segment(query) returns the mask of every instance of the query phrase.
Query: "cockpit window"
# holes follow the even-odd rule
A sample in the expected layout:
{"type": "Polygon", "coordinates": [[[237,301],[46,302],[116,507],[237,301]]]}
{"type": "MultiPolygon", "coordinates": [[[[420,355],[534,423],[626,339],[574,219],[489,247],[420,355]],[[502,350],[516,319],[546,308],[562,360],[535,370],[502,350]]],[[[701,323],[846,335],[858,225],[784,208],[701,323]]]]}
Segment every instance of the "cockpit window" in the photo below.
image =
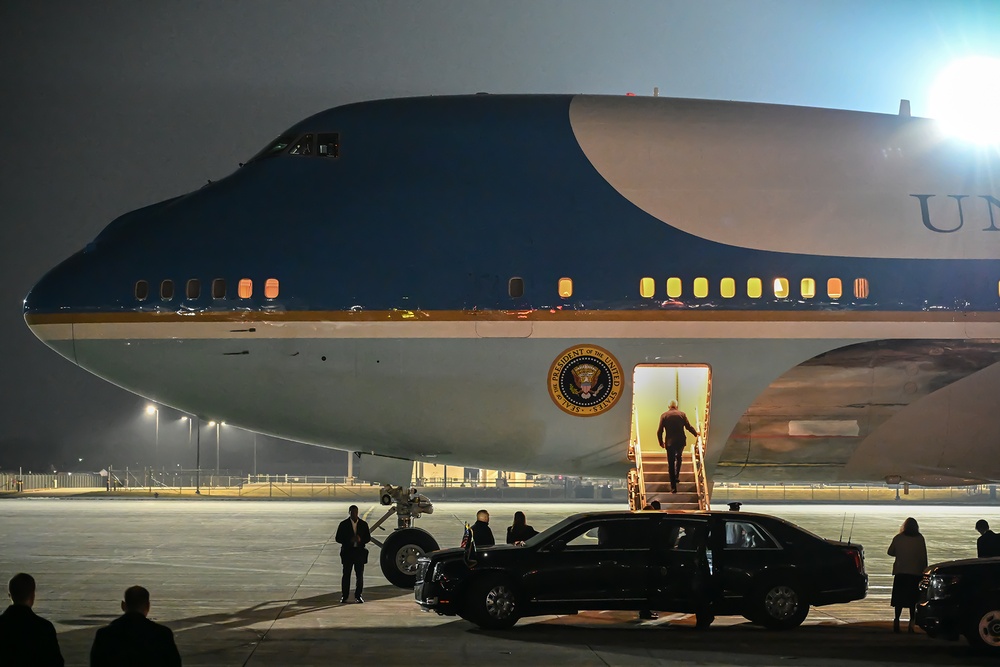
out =
{"type": "Polygon", "coordinates": [[[273,141],[251,159],[249,162],[253,162],[277,155],[284,151],[295,139],[295,135],[283,135],[273,141]]]}
{"type": "Polygon", "coordinates": [[[309,156],[313,155],[313,143],[314,135],[310,134],[306,134],[297,141],[294,144],[289,151],[289,155],[300,155],[309,156]]]}
{"type": "Polygon", "coordinates": [[[339,133],[318,134],[317,151],[318,157],[328,157],[335,158],[339,157],[339,133]]]}

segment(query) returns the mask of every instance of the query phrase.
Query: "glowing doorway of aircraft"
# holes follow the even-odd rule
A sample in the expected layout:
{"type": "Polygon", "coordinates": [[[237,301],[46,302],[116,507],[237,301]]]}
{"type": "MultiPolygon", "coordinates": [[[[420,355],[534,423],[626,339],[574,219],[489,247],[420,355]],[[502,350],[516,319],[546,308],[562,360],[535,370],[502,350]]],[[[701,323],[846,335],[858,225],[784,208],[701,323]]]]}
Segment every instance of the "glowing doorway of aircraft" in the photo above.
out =
{"type": "MultiPolygon", "coordinates": [[[[664,453],[658,444],[657,432],[661,415],[667,410],[671,401],[676,400],[680,410],[685,412],[691,425],[707,440],[711,387],[711,368],[703,364],[641,364],[634,367],[633,382],[633,428],[632,440],[641,450],[642,455],[664,453]]],[[[688,446],[696,440],[688,434],[688,446]]]]}

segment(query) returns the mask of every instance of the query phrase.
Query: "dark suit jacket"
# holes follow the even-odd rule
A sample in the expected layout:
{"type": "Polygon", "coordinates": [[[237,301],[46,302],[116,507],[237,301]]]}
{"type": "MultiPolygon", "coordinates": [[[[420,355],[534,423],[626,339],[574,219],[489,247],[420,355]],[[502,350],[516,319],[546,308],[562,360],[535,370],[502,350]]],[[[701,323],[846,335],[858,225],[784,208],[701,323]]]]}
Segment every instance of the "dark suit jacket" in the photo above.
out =
{"type": "Polygon", "coordinates": [[[180,667],[181,659],[175,643],[172,631],[167,627],[154,622],[137,612],[127,612],[107,626],[97,630],[90,654],[90,667],[129,667],[139,665],[146,667],[180,667]]]}
{"type": "Polygon", "coordinates": [[[363,554],[364,547],[371,539],[369,526],[364,520],[359,518],[357,524],[357,535],[359,539],[359,545],[355,547],[351,545],[354,532],[350,518],[347,518],[339,524],[336,534],[335,540],[342,545],[340,553],[343,562],[348,562],[352,563],[363,562],[364,552],[363,554]]]}
{"type": "Polygon", "coordinates": [[[472,526],[471,529],[476,546],[478,547],[495,545],[495,539],[490,528],[488,523],[477,520],[472,526]]]}
{"type": "Polygon", "coordinates": [[[63,667],[64,661],[60,651],[54,626],[48,621],[36,615],[29,606],[21,605],[10,605],[0,616],[0,664],[30,667],[63,667]]]}
{"type": "Polygon", "coordinates": [[[995,533],[991,530],[988,530],[980,536],[977,541],[977,557],[982,558],[1000,556],[1000,534],[995,533]]]}
{"type": "Polygon", "coordinates": [[[690,431],[693,435],[697,436],[697,432],[691,425],[685,413],[677,409],[671,409],[661,415],[657,434],[660,441],[667,448],[672,448],[683,447],[686,443],[686,439],[685,430],[690,431]]]}

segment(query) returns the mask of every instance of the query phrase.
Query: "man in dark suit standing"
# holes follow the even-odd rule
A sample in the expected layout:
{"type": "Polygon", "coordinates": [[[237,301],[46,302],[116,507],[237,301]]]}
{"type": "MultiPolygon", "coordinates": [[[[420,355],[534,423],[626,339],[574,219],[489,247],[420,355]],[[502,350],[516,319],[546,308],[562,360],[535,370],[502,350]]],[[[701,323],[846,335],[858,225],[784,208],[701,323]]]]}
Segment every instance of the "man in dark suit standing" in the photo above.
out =
{"type": "Polygon", "coordinates": [[[477,519],[471,528],[474,540],[477,547],[491,546],[495,545],[495,539],[489,524],[490,517],[487,510],[482,509],[477,512],[477,519]]]}
{"type": "Polygon", "coordinates": [[[977,557],[982,558],[1000,556],[1000,534],[994,533],[990,528],[988,523],[985,519],[981,519],[976,523],[975,527],[980,536],[977,541],[977,557]]]}
{"type": "Polygon", "coordinates": [[[63,667],[64,661],[60,651],[54,626],[48,621],[36,615],[32,609],[35,599],[35,579],[26,573],[19,573],[9,580],[8,591],[12,603],[0,616],[0,664],[46,667],[63,667]]]}
{"type": "Polygon", "coordinates": [[[350,516],[339,524],[335,539],[341,546],[341,556],[343,568],[341,603],[347,603],[350,586],[351,573],[352,567],[356,578],[355,599],[356,603],[363,603],[363,573],[368,554],[365,546],[371,539],[369,527],[366,521],[359,518],[359,509],[355,504],[349,507],[350,516]]]}
{"type": "Polygon", "coordinates": [[[686,439],[685,430],[690,431],[696,438],[700,434],[691,426],[685,413],[679,410],[676,400],[670,402],[668,411],[661,415],[657,435],[660,446],[667,451],[671,489],[671,493],[676,493],[683,452],[686,445],[686,439]]]}
{"type": "Polygon", "coordinates": [[[181,659],[170,628],[147,619],[150,608],[150,598],[148,590],[141,586],[132,586],[125,591],[121,606],[123,615],[97,631],[90,653],[90,667],[122,667],[140,665],[151,667],[180,667],[181,659]]]}

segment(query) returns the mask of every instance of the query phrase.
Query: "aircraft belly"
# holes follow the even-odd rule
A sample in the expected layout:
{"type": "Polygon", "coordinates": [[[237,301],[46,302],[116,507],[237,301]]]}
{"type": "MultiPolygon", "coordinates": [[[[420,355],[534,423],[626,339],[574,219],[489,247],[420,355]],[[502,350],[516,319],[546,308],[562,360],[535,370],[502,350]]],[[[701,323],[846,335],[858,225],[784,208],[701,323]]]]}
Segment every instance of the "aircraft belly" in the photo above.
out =
{"type": "Polygon", "coordinates": [[[534,472],[623,476],[628,466],[625,456],[630,429],[631,369],[638,363],[703,363],[712,366],[713,384],[709,461],[718,461],[725,440],[750,403],[785,370],[845,342],[825,339],[783,340],[627,339],[373,338],[307,338],[123,339],[96,336],[76,341],[77,363],[111,382],[163,404],[261,432],[323,446],[452,464],[534,472]],[[590,418],[565,413],[549,396],[546,370],[568,348],[583,342],[610,350],[622,367],[623,391],[617,404],[590,418]]]}

